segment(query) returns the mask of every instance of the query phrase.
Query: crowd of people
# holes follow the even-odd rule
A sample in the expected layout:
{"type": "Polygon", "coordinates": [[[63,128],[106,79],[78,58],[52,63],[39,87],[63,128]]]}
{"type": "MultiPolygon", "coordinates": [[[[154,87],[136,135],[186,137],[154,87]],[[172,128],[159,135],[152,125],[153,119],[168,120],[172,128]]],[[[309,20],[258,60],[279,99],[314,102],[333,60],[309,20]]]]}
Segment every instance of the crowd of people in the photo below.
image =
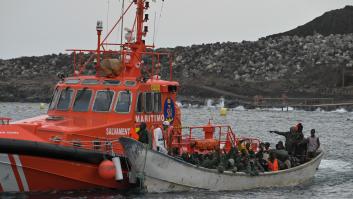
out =
{"type": "MultiPolygon", "coordinates": [[[[182,153],[178,158],[195,165],[198,166],[211,169],[217,169],[221,174],[225,171],[240,172],[244,172],[250,175],[255,176],[262,172],[275,171],[287,169],[300,165],[315,157],[320,146],[319,138],[315,134],[315,129],[312,129],[309,137],[305,138],[303,132],[303,125],[300,123],[289,128],[289,131],[285,132],[275,131],[270,131],[270,133],[274,133],[285,137],[285,143],[279,140],[274,149],[269,142],[259,143],[259,146],[254,149],[249,139],[239,140],[236,147],[232,147],[229,151],[217,149],[205,154],[203,153],[182,153]]],[[[165,121],[162,128],[159,127],[154,129],[152,134],[148,132],[145,123],[142,123],[138,132],[137,131],[139,141],[148,145],[150,149],[158,151],[162,153],[168,153],[168,147],[165,143],[172,143],[165,140],[166,135],[170,126],[169,122],[165,121]]]]}
{"type": "Polygon", "coordinates": [[[315,134],[315,129],[311,129],[311,134],[308,138],[304,138],[303,129],[303,125],[300,123],[295,126],[291,127],[289,132],[269,131],[271,132],[285,137],[285,143],[279,141],[273,149],[270,143],[261,143],[256,151],[253,150],[250,143],[245,140],[241,140],[236,147],[232,147],[229,152],[216,150],[208,154],[200,154],[196,153],[192,154],[184,153],[181,157],[183,160],[192,164],[206,168],[215,169],[222,173],[226,170],[234,172],[244,172],[249,174],[255,176],[262,172],[275,171],[287,169],[300,165],[315,157],[320,145],[319,139],[315,134]]]}

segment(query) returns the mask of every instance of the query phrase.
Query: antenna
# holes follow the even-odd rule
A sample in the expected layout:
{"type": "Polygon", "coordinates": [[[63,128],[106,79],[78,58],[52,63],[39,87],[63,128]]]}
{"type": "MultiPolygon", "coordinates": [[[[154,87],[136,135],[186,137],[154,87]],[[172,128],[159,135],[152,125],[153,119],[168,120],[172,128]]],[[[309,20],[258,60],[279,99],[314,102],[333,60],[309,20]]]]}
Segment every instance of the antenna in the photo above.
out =
{"type": "Polygon", "coordinates": [[[153,37],[153,46],[155,46],[155,42],[156,28],[156,14],[157,14],[155,10],[154,17],[154,24],[153,37]]]}
{"type": "MultiPolygon", "coordinates": [[[[121,41],[121,44],[123,44],[123,38],[124,24],[124,15],[123,17],[124,13],[123,15],[125,6],[125,0],[122,0],[122,4],[121,15],[122,19],[121,24],[121,39],[120,37],[121,41]]],[[[123,46],[120,47],[123,48],[123,46]]]]}
{"type": "MultiPolygon", "coordinates": [[[[109,28],[109,18],[110,4],[110,0],[107,0],[107,9],[106,24],[107,28],[106,29],[106,34],[108,34],[109,28]]],[[[108,46],[106,43],[106,48],[108,48],[108,46]]]]}

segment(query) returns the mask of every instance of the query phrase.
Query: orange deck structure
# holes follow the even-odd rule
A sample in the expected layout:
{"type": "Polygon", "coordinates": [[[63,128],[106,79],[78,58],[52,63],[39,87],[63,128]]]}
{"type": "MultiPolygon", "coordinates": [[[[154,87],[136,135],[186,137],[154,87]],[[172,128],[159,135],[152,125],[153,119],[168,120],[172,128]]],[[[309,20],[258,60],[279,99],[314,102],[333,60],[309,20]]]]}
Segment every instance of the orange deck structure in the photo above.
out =
{"type": "Polygon", "coordinates": [[[9,122],[11,118],[0,118],[0,191],[41,191],[94,188],[111,188],[121,190],[125,190],[135,185],[129,182],[129,164],[118,141],[118,137],[134,135],[136,128],[143,122],[147,123],[148,130],[161,126],[163,121],[168,120],[175,127],[181,126],[180,117],[180,111],[176,103],[176,94],[179,88],[179,83],[172,80],[172,70],[171,65],[161,66],[160,57],[166,56],[171,64],[172,57],[170,53],[156,53],[153,46],[146,45],[143,39],[148,32],[148,27],[143,25],[148,19],[148,14],[144,14],[149,9],[149,2],[145,0],[133,0],[112,29],[105,38],[101,40],[102,22],[97,22],[97,48],[93,50],[72,49],[75,70],[73,76],[69,77],[62,76],[54,91],[53,97],[46,115],[14,122],[9,122]],[[116,44],[107,42],[108,37],[127,12],[136,7],[136,18],[130,30],[130,36],[125,43],[116,44]],[[105,160],[109,160],[119,157],[123,179],[103,179],[98,172],[99,164],[105,160]],[[160,76],[160,67],[169,67],[170,71],[169,80],[162,80],[160,76]],[[95,63],[96,75],[86,75],[85,70],[88,64],[95,63]],[[144,64],[143,59],[147,55],[152,61],[151,65],[144,64]],[[119,51],[105,49],[110,46],[121,46],[119,51]],[[81,54],[90,55],[89,60],[80,60],[81,54]]]}

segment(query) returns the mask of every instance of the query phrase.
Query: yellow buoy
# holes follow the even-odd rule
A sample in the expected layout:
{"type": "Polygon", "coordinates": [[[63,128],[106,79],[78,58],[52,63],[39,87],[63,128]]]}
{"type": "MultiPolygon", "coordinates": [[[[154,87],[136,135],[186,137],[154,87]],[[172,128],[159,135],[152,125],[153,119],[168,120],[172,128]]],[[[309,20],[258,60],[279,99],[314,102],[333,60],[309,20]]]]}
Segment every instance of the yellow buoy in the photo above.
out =
{"type": "Polygon", "coordinates": [[[221,108],[220,111],[220,115],[222,116],[226,116],[227,114],[227,108],[221,108]]]}
{"type": "Polygon", "coordinates": [[[45,103],[40,103],[40,109],[45,109],[45,103]]]}

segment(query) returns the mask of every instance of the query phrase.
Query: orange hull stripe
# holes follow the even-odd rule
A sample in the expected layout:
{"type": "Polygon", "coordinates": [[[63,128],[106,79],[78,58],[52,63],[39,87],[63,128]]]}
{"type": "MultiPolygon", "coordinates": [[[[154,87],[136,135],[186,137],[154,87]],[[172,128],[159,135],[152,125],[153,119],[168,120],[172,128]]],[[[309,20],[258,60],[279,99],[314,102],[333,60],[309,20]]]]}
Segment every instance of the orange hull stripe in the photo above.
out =
{"type": "Polygon", "coordinates": [[[22,191],[23,193],[24,189],[19,173],[17,169],[16,162],[13,156],[14,155],[10,155],[10,153],[8,156],[11,163],[11,166],[13,171],[18,185],[21,192],[22,191]]]}

